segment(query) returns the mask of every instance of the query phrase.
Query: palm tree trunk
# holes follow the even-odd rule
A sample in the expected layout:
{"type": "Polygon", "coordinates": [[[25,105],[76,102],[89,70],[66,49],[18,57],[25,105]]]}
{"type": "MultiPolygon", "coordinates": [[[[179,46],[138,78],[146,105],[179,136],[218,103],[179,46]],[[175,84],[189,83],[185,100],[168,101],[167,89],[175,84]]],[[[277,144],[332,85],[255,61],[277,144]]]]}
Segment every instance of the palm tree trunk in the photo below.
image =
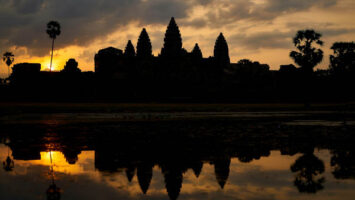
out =
{"type": "Polygon", "coordinates": [[[10,77],[10,68],[9,70],[10,67],[8,65],[8,77],[10,77]]]}
{"type": "Polygon", "coordinates": [[[54,43],[54,39],[53,37],[52,44],[52,51],[50,65],[50,73],[52,70],[52,63],[53,57],[54,43]]]}

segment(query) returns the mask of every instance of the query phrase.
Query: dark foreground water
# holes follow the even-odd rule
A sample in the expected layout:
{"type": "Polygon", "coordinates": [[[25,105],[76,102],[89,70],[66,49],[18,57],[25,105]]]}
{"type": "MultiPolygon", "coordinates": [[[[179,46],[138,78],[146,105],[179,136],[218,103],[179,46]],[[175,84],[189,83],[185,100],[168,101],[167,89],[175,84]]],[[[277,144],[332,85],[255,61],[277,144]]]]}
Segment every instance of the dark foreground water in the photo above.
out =
{"type": "Polygon", "coordinates": [[[45,115],[13,115],[0,117],[0,157],[3,168],[0,172],[0,200],[53,199],[73,200],[80,199],[187,199],[191,200],[268,199],[354,199],[355,193],[355,126],[353,114],[343,114],[327,112],[321,113],[174,113],[108,114],[67,114],[45,115]]]}

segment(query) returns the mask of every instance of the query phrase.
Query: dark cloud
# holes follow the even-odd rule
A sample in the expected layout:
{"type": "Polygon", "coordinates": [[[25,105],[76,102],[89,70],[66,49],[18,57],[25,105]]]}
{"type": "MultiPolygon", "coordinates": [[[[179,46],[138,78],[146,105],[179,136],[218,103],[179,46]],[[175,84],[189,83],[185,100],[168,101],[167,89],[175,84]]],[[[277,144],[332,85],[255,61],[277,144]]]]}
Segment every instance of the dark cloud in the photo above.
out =
{"type": "Polygon", "coordinates": [[[206,20],[205,20],[201,18],[196,18],[198,19],[195,19],[188,21],[183,22],[182,25],[187,26],[191,26],[197,28],[205,27],[207,24],[206,20]]]}
{"type": "MultiPolygon", "coordinates": [[[[330,37],[337,36],[349,33],[353,33],[355,32],[355,28],[338,28],[340,29],[334,28],[320,28],[322,29],[318,29],[316,30],[322,34],[322,36],[326,37],[330,37]]],[[[353,39],[352,37],[351,39],[353,39]]]]}
{"type": "MultiPolygon", "coordinates": [[[[279,30],[265,31],[254,33],[239,33],[231,35],[228,39],[231,46],[236,47],[241,47],[248,50],[257,50],[265,48],[268,49],[294,49],[292,39],[296,34],[298,30],[310,29],[309,24],[297,23],[293,23],[288,27],[289,31],[283,32],[279,30]]],[[[355,28],[334,28],[332,24],[323,24],[315,27],[315,31],[322,34],[323,41],[325,37],[336,37],[341,35],[355,32],[355,28]]]]}
{"type": "Polygon", "coordinates": [[[314,7],[325,8],[335,6],[338,0],[266,0],[265,3],[256,3],[250,0],[212,0],[205,3],[209,10],[205,16],[186,22],[186,24],[192,26],[196,25],[198,27],[205,25],[216,27],[221,27],[225,25],[233,23],[237,21],[243,20],[260,21],[269,21],[274,19],[280,16],[288,14],[299,11],[306,11],[314,7]]]}
{"type": "Polygon", "coordinates": [[[337,1],[337,0],[288,0],[268,0],[266,8],[266,10],[273,12],[283,12],[298,11],[307,10],[312,7],[328,7],[336,5],[337,1]]]}
{"type": "Polygon", "coordinates": [[[298,30],[312,29],[316,31],[317,32],[322,34],[322,37],[330,37],[339,36],[350,33],[354,33],[355,32],[355,28],[350,28],[338,27],[338,25],[336,24],[327,22],[323,23],[302,22],[290,22],[286,24],[286,26],[287,28],[293,30],[293,32],[296,32],[298,30]]]}
{"type": "MultiPolygon", "coordinates": [[[[133,21],[141,23],[142,25],[153,24],[167,24],[172,15],[180,19],[182,25],[198,28],[206,26],[213,28],[218,28],[223,26],[232,24],[240,20],[252,20],[271,21],[278,16],[293,12],[306,10],[312,7],[329,7],[335,5],[337,1],[333,0],[268,0],[263,4],[257,4],[251,0],[138,0],[27,0],[0,0],[0,46],[2,51],[14,46],[21,47],[28,47],[30,55],[42,56],[48,53],[51,43],[45,32],[46,23],[51,20],[55,20],[60,22],[62,27],[62,33],[55,44],[56,49],[72,45],[86,46],[96,39],[105,37],[110,33],[117,30],[125,31],[125,26],[133,21]],[[208,12],[202,17],[188,21],[191,10],[196,6],[204,6],[208,12]]],[[[275,35],[277,36],[266,35],[263,37],[271,41],[266,41],[262,39],[262,35],[255,34],[251,36],[242,35],[243,38],[255,45],[252,47],[268,47],[274,44],[279,47],[284,47],[285,35],[275,35]]]]}
{"type": "Polygon", "coordinates": [[[0,25],[2,28],[0,31],[0,44],[3,48],[7,48],[11,46],[24,46],[29,48],[29,54],[41,56],[47,53],[51,42],[45,32],[46,23],[51,20],[59,21],[62,27],[62,32],[56,44],[57,49],[70,45],[79,45],[83,46],[88,44],[99,37],[103,37],[120,27],[124,30],[124,26],[133,21],[137,21],[143,24],[166,24],[172,15],[178,18],[186,17],[188,8],[188,3],[176,0],[169,1],[161,0],[151,0],[147,1],[137,0],[104,0],[100,1],[94,0],[14,0],[9,3],[4,2],[0,8],[0,25]]]}
{"type": "Polygon", "coordinates": [[[237,46],[239,45],[243,47],[245,49],[252,49],[257,50],[263,48],[269,48],[273,49],[278,48],[292,48],[292,38],[294,33],[288,32],[281,32],[274,30],[276,31],[262,32],[261,32],[253,34],[235,34],[230,37],[230,39],[231,43],[237,46]]]}
{"type": "Polygon", "coordinates": [[[38,12],[42,7],[43,5],[44,0],[30,0],[32,1],[26,0],[12,0],[11,3],[11,7],[18,13],[26,15],[26,14],[30,14],[38,12]]]}

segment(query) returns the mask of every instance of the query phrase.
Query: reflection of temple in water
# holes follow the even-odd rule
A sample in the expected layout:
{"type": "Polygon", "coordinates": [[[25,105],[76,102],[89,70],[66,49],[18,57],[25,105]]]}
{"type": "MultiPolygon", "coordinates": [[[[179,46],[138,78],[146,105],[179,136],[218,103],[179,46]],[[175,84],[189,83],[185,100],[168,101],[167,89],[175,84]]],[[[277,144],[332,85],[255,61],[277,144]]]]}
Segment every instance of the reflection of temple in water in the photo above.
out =
{"type": "Polygon", "coordinates": [[[176,166],[173,165],[175,164],[167,164],[162,166],[162,173],[164,174],[165,184],[168,195],[172,200],[176,200],[180,193],[181,187],[182,187],[183,177],[183,172],[181,168],[176,166]]]}
{"type": "Polygon", "coordinates": [[[50,145],[52,151],[61,151],[69,164],[75,164],[78,160],[78,156],[82,151],[95,150],[95,167],[98,171],[108,173],[125,173],[129,182],[136,176],[143,194],[149,193],[154,167],[158,166],[161,170],[168,195],[171,199],[177,199],[181,191],[184,175],[190,168],[198,178],[200,175],[204,164],[208,163],[214,166],[216,181],[222,189],[227,186],[230,169],[231,159],[236,158],[241,162],[250,162],[270,155],[270,151],[278,150],[284,155],[293,155],[300,152],[303,156],[295,161],[290,173],[295,173],[295,185],[301,192],[316,192],[322,188],[324,183],[321,178],[324,171],[324,163],[312,153],[314,148],[329,148],[333,154],[331,165],[335,167],[332,172],[335,178],[343,179],[354,178],[355,171],[354,156],[355,149],[352,144],[355,140],[351,128],[344,132],[340,132],[336,129],[329,129],[325,132],[321,129],[313,128],[311,132],[301,129],[280,129],[278,124],[271,124],[265,128],[246,123],[240,124],[233,122],[223,122],[223,131],[219,122],[212,123],[208,122],[203,123],[197,122],[186,123],[182,122],[162,122],[158,124],[141,122],[143,123],[123,123],[118,126],[110,127],[106,130],[102,128],[90,131],[80,132],[80,127],[71,130],[57,128],[56,134],[48,134],[46,129],[26,127],[33,132],[37,133],[29,136],[24,133],[13,132],[9,129],[5,135],[0,135],[0,137],[10,137],[11,141],[8,145],[12,151],[12,155],[15,160],[35,160],[40,159],[40,152],[47,152],[50,145]],[[317,173],[317,178],[311,175],[317,173]],[[312,184],[303,184],[312,181],[312,184]],[[317,170],[312,168],[318,166],[317,170]]]}
{"type": "Polygon", "coordinates": [[[142,163],[137,166],[137,174],[138,182],[141,188],[143,193],[146,194],[153,176],[153,166],[155,165],[148,163],[142,163]]]}
{"type": "Polygon", "coordinates": [[[229,175],[230,161],[231,163],[230,158],[222,158],[214,161],[215,168],[215,172],[216,178],[221,188],[223,189],[225,185],[229,175]]]}

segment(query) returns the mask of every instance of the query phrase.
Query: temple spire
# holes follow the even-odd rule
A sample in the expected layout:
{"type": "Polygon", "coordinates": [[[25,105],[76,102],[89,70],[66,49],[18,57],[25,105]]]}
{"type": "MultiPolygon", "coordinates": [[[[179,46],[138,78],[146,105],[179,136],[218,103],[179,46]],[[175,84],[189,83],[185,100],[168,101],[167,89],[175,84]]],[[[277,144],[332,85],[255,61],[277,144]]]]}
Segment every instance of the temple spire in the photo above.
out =
{"type": "Polygon", "coordinates": [[[225,66],[230,64],[230,60],[229,53],[228,45],[226,41],[224,35],[223,37],[223,33],[220,33],[220,34],[217,39],[215,44],[214,51],[214,57],[218,65],[220,65],[225,66]]]}
{"type": "Polygon", "coordinates": [[[135,168],[131,166],[129,167],[125,170],[128,181],[131,182],[135,174],[135,168]]]}
{"type": "Polygon", "coordinates": [[[151,180],[152,178],[153,170],[153,166],[152,166],[149,164],[143,164],[137,167],[137,176],[139,185],[143,193],[146,194],[150,185],[151,180]]]}
{"type": "Polygon", "coordinates": [[[230,162],[231,162],[230,158],[223,158],[216,160],[214,163],[215,169],[215,173],[217,181],[221,188],[222,189],[223,189],[226,183],[229,176],[230,169],[230,162]]]}
{"type": "Polygon", "coordinates": [[[176,57],[180,55],[182,48],[182,40],[179,28],[175,21],[174,17],[172,17],[166,31],[164,41],[164,47],[162,48],[161,55],[164,57],[176,57]]]}
{"type": "Polygon", "coordinates": [[[148,34],[145,28],[144,27],[139,37],[137,44],[137,57],[144,58],[151,57],[152,55],[152,47],[150,39],[148,34]]]}
{"type": "Polygon", "coordinates": [[[132,40],[129,40],[126,46],[124,54],[126,57],[134,57],[135,55],[135,50],[133,45],[131,41],[132,40]]]}
{"type": "Polygon", "coordinates": [[[182,172],[180,169],[172,167],[164,166],[166,167],[162,167],[162,172],[163,172],[166,189],[170,200],[176,200],[178,197],[180,193],[182,185],[183,179],[182,172]]]}

